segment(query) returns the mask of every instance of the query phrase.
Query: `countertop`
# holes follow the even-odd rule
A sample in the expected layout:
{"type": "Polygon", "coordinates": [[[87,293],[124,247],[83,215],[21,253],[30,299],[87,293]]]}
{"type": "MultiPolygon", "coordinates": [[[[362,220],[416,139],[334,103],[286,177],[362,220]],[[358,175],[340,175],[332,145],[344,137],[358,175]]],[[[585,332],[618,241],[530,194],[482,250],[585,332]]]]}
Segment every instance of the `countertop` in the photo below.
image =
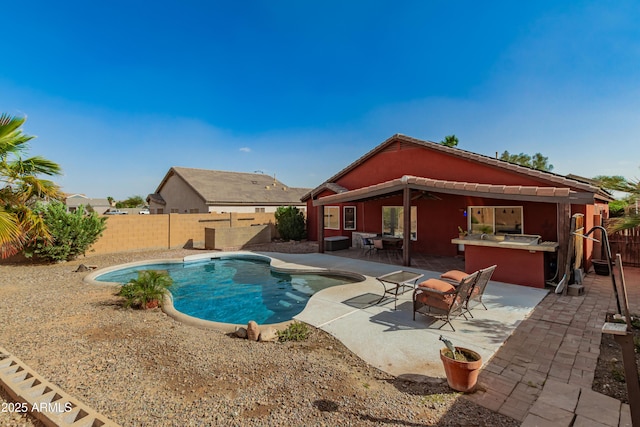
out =
{"type": "Polygon", "coordinates": [[[453,238],[450,243],[457,244],[479,246],[494,247],[507,249],[526,250],[531,251],[556,252],[559,245],[557,242],[544,242],[537,244],[532,244],[521,242],[488,240],[461,238],[453,238]]]}

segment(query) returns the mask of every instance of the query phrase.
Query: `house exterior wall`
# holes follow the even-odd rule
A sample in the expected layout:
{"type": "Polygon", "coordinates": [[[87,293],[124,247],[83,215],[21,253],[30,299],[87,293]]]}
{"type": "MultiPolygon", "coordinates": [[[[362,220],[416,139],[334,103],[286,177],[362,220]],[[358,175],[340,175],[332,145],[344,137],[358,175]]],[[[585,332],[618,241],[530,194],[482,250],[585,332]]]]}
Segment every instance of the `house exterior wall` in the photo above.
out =
{"type": "MultiPolygon", "coordinates": [[[[279,206],[268,206],[262,205],[256,204],[258,205],[244,206],[219,206],[217,205],[208,207],[210,213],[226,213],[230,212],[245,213],[256,213],[256,209],[263,209],[265,213],[275,213],[279,206]]],[[[302,204],[295,205],[299,210],[306,211],[306,205],[301,203],[302,204]]]]}
{"type": "Polygon", "coordinates": [[[157,213],[158,208],[162,209],[164,214],[172,213],[172,209],[177,209],[179,213],[190,213],[197,208],[197,213],[205,213],[209,212],[208,207],[200,196],[177,174],[174,174],[167,179],[160,192],[161,197],[166,201],[166,205],[157,204],[151,201],[150,206],[151,213],[157,213]]]}

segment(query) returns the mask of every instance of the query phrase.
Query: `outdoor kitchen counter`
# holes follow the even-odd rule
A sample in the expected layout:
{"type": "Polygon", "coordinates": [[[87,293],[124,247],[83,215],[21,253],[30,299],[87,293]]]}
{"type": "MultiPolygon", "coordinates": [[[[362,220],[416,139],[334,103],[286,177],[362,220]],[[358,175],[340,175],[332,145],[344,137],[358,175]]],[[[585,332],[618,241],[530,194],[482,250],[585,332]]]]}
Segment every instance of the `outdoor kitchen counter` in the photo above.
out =
{"type": "Polygon", "coordinates": [[[547,277],[550,256],[557,251],[558,243],[554,242],[530,243],[513,241],[482,240],[478,238],[453,238],[450,243],[464,245],[465,271],[469,273],[494,265],[498,266],[491,280],[539,288],[544,288],[547,277]]]}

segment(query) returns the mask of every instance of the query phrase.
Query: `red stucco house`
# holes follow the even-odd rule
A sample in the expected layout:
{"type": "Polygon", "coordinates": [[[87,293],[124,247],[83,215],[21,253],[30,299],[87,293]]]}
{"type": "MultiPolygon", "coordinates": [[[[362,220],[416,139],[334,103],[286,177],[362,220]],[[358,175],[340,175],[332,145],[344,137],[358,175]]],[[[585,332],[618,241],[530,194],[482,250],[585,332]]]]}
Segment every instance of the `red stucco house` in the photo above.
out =
{"type": "MultiPolygon", "coordinates": [[[[564,265],[569,239],[569,225],[573,214],[582,214],[585,230],[589,229],[603,216],[608,216],[609,194],[591,184],[552,173],[540,171],[459,149],[396,134],[303,196],[307,204],[309,239],[323,242],[327,237],[344,236],[355,243],[354,234],[389,236],[405,242],[401,251],[404,265],[411,265],[411,252],[443,256],[456,256],[463,246],[467,271],[498,263],[494,279],[513,282],[516,275],[521,284],[542,287],[547,278],[549,263],[564,265]],[[548,243],[530,249],[518,242],[489,243],[480,239],[504,238],[505,235],[540,236],[540,242],[548,243]],[[457,241],[460,228],[477,239],[457,241]]],[[[589,262],[593,248],[592,241],[584,241],[584,261],[589,262]]],[[[324,251],[325,245],[319,244],[319,251],[324,251]]]]}

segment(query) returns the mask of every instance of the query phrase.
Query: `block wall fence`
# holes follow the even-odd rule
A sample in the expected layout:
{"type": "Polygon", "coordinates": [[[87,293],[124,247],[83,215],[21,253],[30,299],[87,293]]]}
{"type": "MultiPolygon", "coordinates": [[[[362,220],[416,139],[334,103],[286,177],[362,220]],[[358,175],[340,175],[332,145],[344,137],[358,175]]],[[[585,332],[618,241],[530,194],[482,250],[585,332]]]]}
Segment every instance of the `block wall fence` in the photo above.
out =
{"type": "MultiPolygon", "coordinates": [[[[177,214],[138,215],[120,215],[108,216],[106,223],[107,228],[97,242],[88,250],[88,254],[101,254],[117,252],[139,250],[170,249],[196,247],[205,247],[205,229],[221,229],[220,235],[227,236],[222,243],[229,247],[239,247],[247,243],[268,242],[275,233],[275,217],[273,213],[177,214]],[[238,238],[227,237],[231,235],[238,238]]],[[[220,247],[216,242],[216,249],[227,249],[220,247]]]]}

